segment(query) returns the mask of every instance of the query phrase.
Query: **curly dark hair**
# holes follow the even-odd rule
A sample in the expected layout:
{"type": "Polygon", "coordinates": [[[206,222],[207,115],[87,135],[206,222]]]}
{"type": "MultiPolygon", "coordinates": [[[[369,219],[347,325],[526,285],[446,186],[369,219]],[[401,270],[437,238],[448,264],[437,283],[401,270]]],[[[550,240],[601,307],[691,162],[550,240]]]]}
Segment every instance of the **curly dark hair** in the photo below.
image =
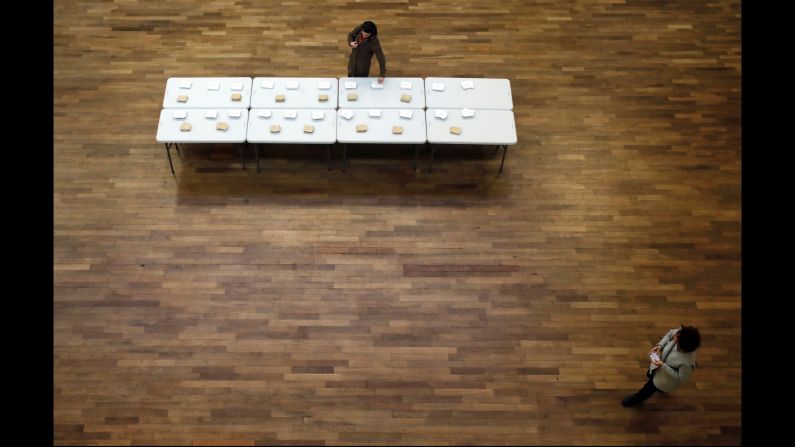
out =
{"type": "Polygon", "coordinates": [[[693,326],[685,326],[683,324],[678,333],[678,346],[681,351],[686,352],[692,352],[699,348],[700,344],[700,334],[698,329],[693,326]]]}
{"type": "Polygon", "coordinates": [[[367,33],[371,34],[373,36],[377,35],[377,26],[371,21],[365,21],[362,26],[362,30],[367,33]]]}

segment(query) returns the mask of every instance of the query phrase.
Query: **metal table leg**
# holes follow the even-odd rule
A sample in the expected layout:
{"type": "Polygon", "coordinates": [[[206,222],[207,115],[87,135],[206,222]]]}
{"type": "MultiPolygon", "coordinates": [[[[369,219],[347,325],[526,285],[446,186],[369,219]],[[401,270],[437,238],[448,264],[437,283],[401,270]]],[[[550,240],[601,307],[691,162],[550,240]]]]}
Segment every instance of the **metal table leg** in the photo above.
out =
{"type": "Polygon", "coordinates": [[[498,175],[502,172],[505,158],[507,151],[507,145],[503,145],[503,155],[499,171],[498,175]]]}
{"type": "MultiPolygon", "coordinates": [[[[165,143],[165,147],[167,154],[171,170],[172,174],[175,174],[174,167],[173,169],[173,164],[172,160],[170,156],[170,150],[169,150],[172,143],[167,143],[165,143]]],[[[176,143],[173,143],[174,144],[176,145],[176,143]]]]}
{"type": "Polygon", "coordinates": [[[245,156],[243,146],[243,144],[238,144],[239,150],[240,148],[240,153],[241,157],[243,170],[247,169],[246,168],[245,161],[245,156]]]}

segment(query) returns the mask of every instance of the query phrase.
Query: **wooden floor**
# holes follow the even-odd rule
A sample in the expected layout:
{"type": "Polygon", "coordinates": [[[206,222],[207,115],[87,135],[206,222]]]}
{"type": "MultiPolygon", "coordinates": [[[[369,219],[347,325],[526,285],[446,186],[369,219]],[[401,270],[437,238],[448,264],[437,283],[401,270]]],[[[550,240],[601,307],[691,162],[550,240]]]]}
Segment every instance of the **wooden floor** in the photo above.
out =
{"type": "Polygon", "coordinates": [[[676,1],[327,1],[54,1],[54,33],[54,435],[56,444],[435,444],[737,444],[741,443],[740,122],[740,3],[676,1]],[[366,18],[377,22],[390,76],[508,77],[512,86],[519,143],[509,149],[503,174],[496,176],[502,152],[483,147],[439,148],[433,173],[411,170],[412,147],[360,147],[351,151],[348,172],[327,171],[323,147],[276,147],[264,153],[261,172],[240,167],[236,152],[227,146],[188,146],[175,161],[175,177],[155,136],[166,79],[173,76],[346,76],[346,33],[366,18]],[[682,323],[699,326],[703,335],[696,374],[682,388],[629,410],[619,400],[643,384],[647,350],[668,330],[682,323]]]}

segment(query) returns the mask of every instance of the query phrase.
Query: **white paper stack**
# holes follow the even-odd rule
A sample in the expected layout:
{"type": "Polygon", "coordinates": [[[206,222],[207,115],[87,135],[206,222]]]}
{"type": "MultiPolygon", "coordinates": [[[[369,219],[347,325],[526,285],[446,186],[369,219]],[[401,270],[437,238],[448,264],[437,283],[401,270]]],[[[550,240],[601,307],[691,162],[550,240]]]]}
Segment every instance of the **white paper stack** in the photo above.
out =
{"type": "Polygon", "coordinates": [[[406,90],[410,90],[412,87],[412,83],[410,82],[401,82],[400,84],[400,88],[406,90]]]}
{"type": "Polygon", "coordinates": [[[272,113],[270,109],[262,109],[258,111],[258,116],[267,118],[271,117],[271,115],[272,113]]]}
{"type": "Polygon", "coordinates": [[[370,117],[379,117],[381,116],[381,112],[380,109],[369,109],[368,113],[370,117]]]}
{"type": "Polygon", "coordinates": [[[272,81],[267,80],[263,80],[261,86],[262,88],[269,89],[273,89],[274,86],[274,82],[272,81]]]}
{"type": "Polygon", "coordinates": [[[466,118],[467,117],[472,117],[475,115],[475,111],[471,109],[464,108],[461,112],[461,116],[466,118]]]}
{"type": "Polygon", "coordinates": [[[319,82],[318,87],[321,90],[329,90],[330,88],[330,82],[319,82]]]}
{"type": "Polygon", "coordinates": [[[241,111],[238,109],[230,109],[228,113],[229,117],[234,118],[239,118],[241,115],[241,111]]]}
{"type": "Polygon", "coordinates": [[[347,120],[350,120],[354,115],[352,111],[350,110],[341,110],[338,114],[347,120]]]}
{"type": "Polygon", "coordinates": [[[402,109],[399,113],[400,117],[404,118],[411,119],[413,115],[413,111],[409,110],[402,109]]]}
{"type": "Polygon", "coordinates": [[[445,85],[442,83],[433,83],[432,85],[432,89],[436,91],[442,91],[445,89],[445,85]]]}
{"type": "Polygon", "coordinates": [[[286,83],[286,89],[294,90],[299,88],[299,83],[294,81],[291,81],[286,83]]]}
{"type": "Polygon", "coordinates": [[[447,111],[443,110],[437,110],[435,113],[435,117],[441,119],[441,120],[445,120],[446,119],[448,115],[447,111]]]}
{"type": "Polygon", "coordinates": [[[241,91],[243,88],[243,84],[239,82],[234,82],[230,84],[230,89],[234,91],[241,91]]]}
{"type": "Polygon", "coordinates": [[[185,119],[187,115],[186,111],[184,110],[175,110],[173,113],[173,118],[176,119],[185,119]]]}
{"type": "Polygon", "coordinates": [[[205,113],[205,118],[209,118],[213,119],[217,118],[217,110],[206,110],[205,113]]]}
{"type": "Polygon", "coordinates": [[[462,81],[461,84],[462,89],[466,90],[469,89],[473,89],[474,87],[474,82],[470,80],[466,80],[468,81],[462,81]]]}
{"type": "Polygon", "coordinates": [[[324,112],[322,111],[312,111],[312,115],[311,115],[313,120],[322,120],[324,117],[324,112]]]}
{"type": "Polygon", "coordinates": [[[186,80],[188,81],[181,81],[179,87],[183,89],[190,89],[192,85],[192,81],[190,80],[186,80]]]}
{"type": "Polygon", "coordinates": [[[345,89],[355,89],[357,85],[358,84],[354,81],[346,81],[345,84],[345,89]]]}
{"type": "Polygon", "coordinates": [[[296,111],[294,110],[285,110],[284,113],[284,117],[289,119],[293,119],[296,118],[296,111]]]}
{"type": "Polygon", "coordinates": [[[216,81],[211,81],[213,82],[208,82],[207,87],[208,90],[219,90],[220,86],[220,83],[216,81]]]}
{"type": "Polygon", "coordinates": [[[371,85],[371,88],[376,89],[382,89],[384,88],[384,84],[382,83],[378,83],[377,81],[373,81],[371,85]]]}

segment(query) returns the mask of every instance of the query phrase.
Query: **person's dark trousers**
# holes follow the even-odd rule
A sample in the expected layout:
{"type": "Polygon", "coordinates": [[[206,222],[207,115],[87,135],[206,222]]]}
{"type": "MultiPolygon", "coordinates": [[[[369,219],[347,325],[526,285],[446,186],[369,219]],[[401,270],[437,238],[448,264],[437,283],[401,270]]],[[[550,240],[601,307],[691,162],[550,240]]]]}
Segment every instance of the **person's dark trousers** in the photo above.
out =
{"type": "Polygon", "coordinates": [[[655,368],[654,372],[647,372],[648,381],[638,392],[631,396],[627,397],[622,400],[622,405],[627,407],[639,404],[643,402],[650,397],[656,392],[659,391],[653,384],[653,374],[657,371],[655,368]]]}

